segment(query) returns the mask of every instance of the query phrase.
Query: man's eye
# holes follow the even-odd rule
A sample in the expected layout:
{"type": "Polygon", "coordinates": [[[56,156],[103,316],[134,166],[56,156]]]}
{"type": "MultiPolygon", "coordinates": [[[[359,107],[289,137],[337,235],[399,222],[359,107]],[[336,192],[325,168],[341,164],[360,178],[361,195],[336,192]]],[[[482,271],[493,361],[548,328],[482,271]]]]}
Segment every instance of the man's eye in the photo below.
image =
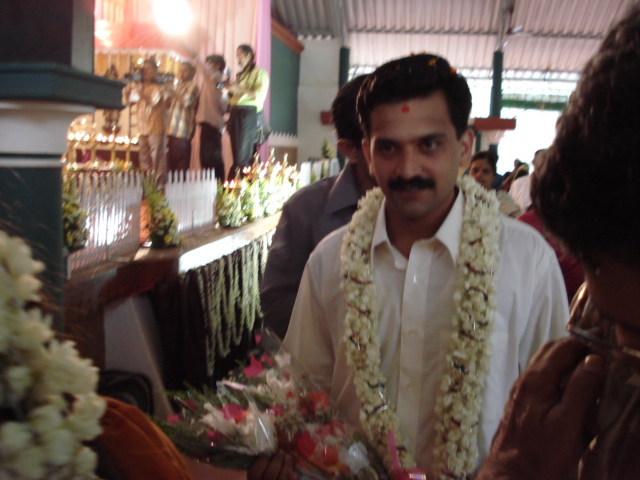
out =
{"type": "Polygon", "coordinates": [[[394,150],[394,146],[393,144],[383,143],[377,143],[375,148],[378,153],[387,153],[385,154],[392,153],[394,150]]]}
{"type": "Polygon", "coordinates": [[[438,144],[437,140],[426,140],[422,141],[421,146],[424,150],[432,150],[436,148],[437,148],[438,144]]]}

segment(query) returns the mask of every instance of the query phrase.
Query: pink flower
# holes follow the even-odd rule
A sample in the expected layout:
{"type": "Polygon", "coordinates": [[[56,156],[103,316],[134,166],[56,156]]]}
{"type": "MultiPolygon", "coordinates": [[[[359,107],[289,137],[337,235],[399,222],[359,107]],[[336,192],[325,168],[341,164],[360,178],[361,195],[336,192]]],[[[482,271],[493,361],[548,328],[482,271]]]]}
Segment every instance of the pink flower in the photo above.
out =
{"type": "Polygon", "coordinates": [[[233,419],[237,423],[243,420],[246,414],[245,410],[241,405],[233,403],[225,405],[220,409],[225,419],[233,419]]]}
{"type": "Polygon", "coordinates": [[[244,368],[244,372],[247,377],[254,377],[260,375],[263,371],[263,367],[261,362],[256,359],[254,355],[250,355],[250,365],[244,368]]]}
{"type": "Polygon", "coordinates": [[[171,424],[173,425],[180,422],[180,416],[177,414],[172,414],[167,417],[167,421],[171,424]]]}
{"type": "Polygon", "coordinates": [[[265,353],[261,356],[260,361],[261,362],[268,365],[269,367],[273,367],[274,363],[272,359],[269,355],[265,353]]]}

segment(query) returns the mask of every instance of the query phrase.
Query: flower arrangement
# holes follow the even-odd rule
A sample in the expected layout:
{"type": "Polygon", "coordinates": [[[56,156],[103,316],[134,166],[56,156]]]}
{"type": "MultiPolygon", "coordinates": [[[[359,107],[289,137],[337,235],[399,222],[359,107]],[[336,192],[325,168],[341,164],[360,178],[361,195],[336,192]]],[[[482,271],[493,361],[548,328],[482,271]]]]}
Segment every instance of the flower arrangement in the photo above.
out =
{"type": "Polygon", "coordinates": [[[159,189],[155,181],[150,177],[145,177],[143,184],[145,199],[148,207],[146,228],[149,230],[149,240],[151,244],[151,248],[164,248],[178,245],[181,241],[178,235],[178,221],[175,214],[168,204],[164,192],[159,189]]]}
{"type": "Polygon", "coordinates": [[[62,209],[63,231],[63,245],[70,254],[85,247],[89,236],[89,231],[86,225],[87,219],[87,213],[81,208],[80,199],[75,177],[70,176],[63,179],[62,192],[62,209]]]}
{"type": "Polygon", "coordinates": [[[335,152],[334,148],[330,145],[326,138],[324,138],[321,147],[321,158],[324,159],[333,159],[335,156],[335,152]]]}
{"type": "MultiPolygon", "coordinates": [[[[453,331],[447,359],[447,369],[443,375],[436,403],[436,444],[434,450],[434,469],[437,479],[464,479],[473,471],[478,453],[477,447],[478,425],[482,403],[485,378],[490,356],[489,347],[496,307],[494,273],[498,260],[499,205],[494,192],[487,191],[469,177],[463,177],[458,184],[464,195],[464,204],[460,250],[456,264],[459,274],[458,287],[454,296],[455,312],[452,319],[453,331]]],[[[402,443],[397,415],[387,401],[384,376],[380,370],[380,340],[378,334],[377,306],[370,255],[372,238],[377,216],[384,197],[380,189],[376,188],[367,193],[353,217],[344,239],[341,254],[342,287],[347,305],[344,340],[349,364],[354,370],[356,391],[361,403],[360,419],[368,436],[389,465],[394,461],[389,432],[394,432],[398,442],[397,454],[403,467],[410,470],[416,464],[413,456],[402,443]]]]}
{"type": "Polygon", "coordinates": [[[218,384],[215,392],[207,389],[202,392],[191,389],[185,392],[176,392],[169,394],[181,407],[181,412],[158,423],[183,453],[220,467],[240,469],[248,469],[258,455],[274,453],[279,448],[294,455],[298,472],[304,477],[315,479],[329,478],[374,480],[387,478],[387,473],[379,458],[362,437],[351,433],[348,427],[340,421],[330,403],[326,393],[305,384],[288,354],[279,347],[279,342],[273,333],[266,331],[256,337],[257,348],[251,353],[249,364],[218,384]]]}
{"type": "Polygon", "coordinates": [[[218,222],[222,227],[238,227],[246,222],[247,217],[243,210],[240,200],[242,193],[242,183],[233,181],[222,183],[218,180],[216,207],[218,222]]]}
{"type": "Polygon", "coordinates": [[[106,408],[104,400],[95,393],[98,377],[97,369],[91,366],[90,361],[80,358],[72,342],[58,340],[50,327],[50,318],[43,315],[37,304],[41,300],[38,294],[41,284],[35,275],[44,269],[43,263],[33,260],[30,249],[23,240],[11,237],[0,230],[0,479],[93,479],[97,455],[83,443],[101,434],[99,422],[106,408]]]}
{"type": "Polygon", "coordinates": [[[250,167],[245,167],[242,172],[242,179],[224,183],[218,182],[216,209],[219,223],[221,227],[238,227],[248,221],[253,221],[264,216],[272,215],[279,211],[284,203],[298,187],[297,173],[295,167],[287,166],[280,162],[274,162],[270,161],[263,164],[257,163],[250,167]]]}

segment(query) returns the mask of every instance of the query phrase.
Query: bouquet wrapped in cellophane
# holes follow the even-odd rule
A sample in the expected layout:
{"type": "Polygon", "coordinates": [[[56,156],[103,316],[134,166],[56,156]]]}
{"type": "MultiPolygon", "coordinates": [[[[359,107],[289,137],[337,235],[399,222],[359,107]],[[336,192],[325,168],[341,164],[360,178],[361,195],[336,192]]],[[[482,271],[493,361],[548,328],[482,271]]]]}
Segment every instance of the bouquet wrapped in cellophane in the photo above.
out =
{"type": "Polygon", "coordinates": [[[281,449],[293,455],[300,478],[320,479],[351,479],[374,480],[389,478],[382,461],[368,444],[363,435],[354,432],[341,421],[332,407],[326,392],[312,387],[292,362],[290,355],[283,350],[275,334],[265,331],[255,337],[257,345],[247,366],[231,373],[227,379],[217,383],[216,389],[197,390],[193,388],[180,392],[170,392],[168,396],[180,406],[180,413],[171,416],[165,421],[158,421],[159,425],[185,455],[220,468],[248,469],[260,454],[270,455],[281,449]]]}

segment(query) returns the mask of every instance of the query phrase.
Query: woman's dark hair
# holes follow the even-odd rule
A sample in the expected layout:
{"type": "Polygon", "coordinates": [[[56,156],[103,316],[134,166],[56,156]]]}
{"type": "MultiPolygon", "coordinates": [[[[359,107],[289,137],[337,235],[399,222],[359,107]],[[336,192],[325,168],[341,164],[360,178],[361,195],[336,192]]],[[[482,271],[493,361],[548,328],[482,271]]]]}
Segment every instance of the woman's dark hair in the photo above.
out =
{"type": "Polygon", "coordinates": [[[445,97],[450,117],[459,139],[468,127],[468,120],[472,104],[471,95],[466,80],[454,70],[446,60],[438,56],[427,54],[420,54],[391,61],[377,68],[366,80],[360,90],[357,102],[357,110],[366,135],[370,134],[370,115],[373,109],[382,104],[399,102],[422,97],[426,97],[437,91],[442,91],[445,97]]]}
{"type": "Polygon", "coordinates": [[[254,67],[255,69],[255,54],[253,48],[247,44],[242,44],[237,47],[237,50],[241,50],[245,55],[251,55],[251,60],[243,70],[242,72],[247,71],[247,72],[253,70],[254,67]]]}
{"type": "Polygon", "coordinates": [[[595,56],[587,63],[577,87],[558,123],[558,131],[553,145],[549,148],[547,160],[532,180],[532,196],[534,204],[547,228],[577,257],[593,265],[598,254],[608,254],[623,262],[640,265],[640,161],[640,50],[640,7],[635,6],[627,14],[607,35],[595,56]]]}
{"type": "Polygon", "coordinates": [[[469,166],[475,161],[478,160],[486,160],[491,168],[494,175],[497,175],[497,160],[498,160],[497,156],[494,152],[490,151],[479,151],[474,154],[471,158],[469,166]]]}
{"type": "Polygon", "coordinates": [[[336,129],[338,139],[345,139],[351,141],[357,148],[361,148],[363,135],[356,109],[356,102],[359,90],[368,75],[361,75],[353,79],[341,87],[332,104],[332,121],[336,129]]]}

